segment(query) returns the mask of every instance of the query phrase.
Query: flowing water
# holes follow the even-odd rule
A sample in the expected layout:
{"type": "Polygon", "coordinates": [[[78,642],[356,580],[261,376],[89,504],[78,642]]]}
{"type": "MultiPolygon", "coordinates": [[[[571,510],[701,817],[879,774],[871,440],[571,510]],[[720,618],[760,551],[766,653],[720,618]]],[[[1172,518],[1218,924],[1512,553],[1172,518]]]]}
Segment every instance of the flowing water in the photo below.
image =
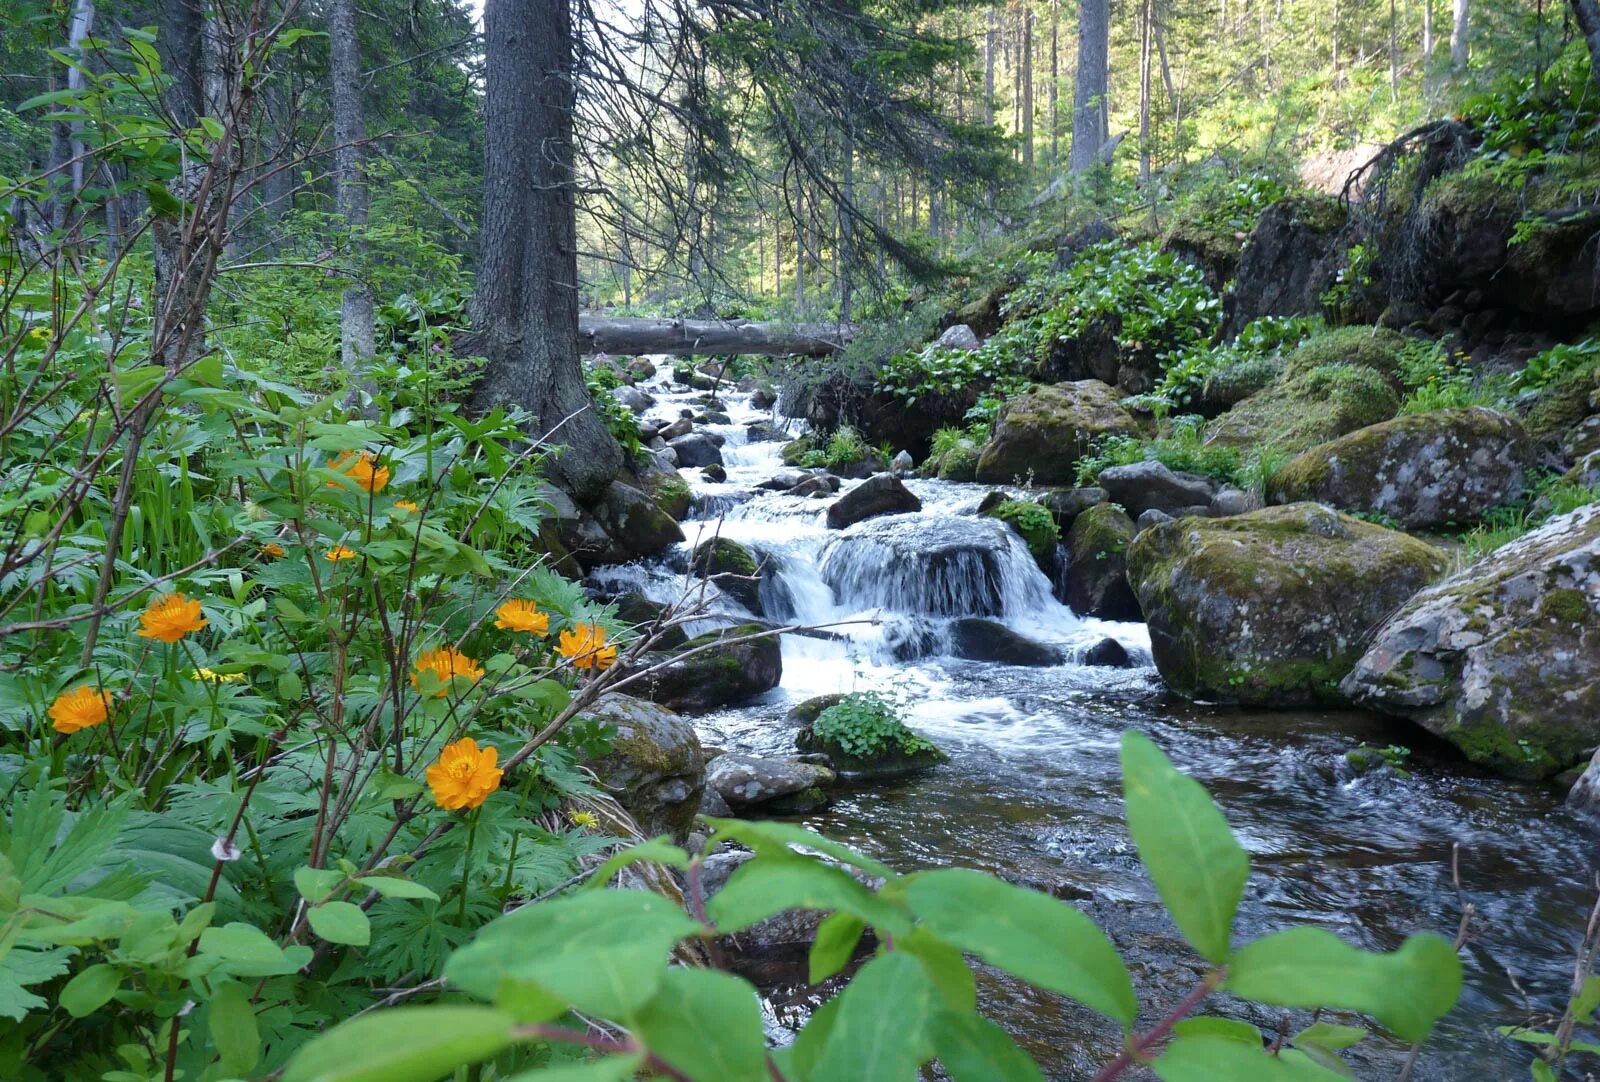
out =
{"type": "MultiPolygon", "coordinates": [[[[1481,918],[1463,952],[1467,981],[1460,1005],[1425,1049],[1411,1077],[1432,1082],[1526,1078],[1528,1054],[1493,1030],[1563,1006],[1578,942],[1594,896],[1594,832],[1563,808],[1559,791],[1484,776],[1416,728],[1355,712],[1271,712],[1191,705],[1165,693],[1152,666],[1144,626],[1082,619],[1056,601],[1051,585],[1009,527],[974,515],[984,487],[908,479],[924,510],[832,531],[823,522],[830,499],[794,497],[756,489],[781,468],[778,442],[748,443],[746,425],[776,418],[750,407],[747,395],[721,391],[732,424],[709,426],[725,437],[726,483],[706,483],[695,468],[681,471],[696,495],[685,546],[663,559],[599,572],[601,585],[667,600],[682,594],[687,550],[716,533],[745,544],[771,567],[760,598],[769,620],[831,627],[831,635],[784,635],[782,684],[758,701],[696,719],[706,744],[778,755],[792,754],[794,730],[783,718],[797,702],[828,692],[875,690],[901,703],[909,724],[951,753],[950,764],[894,785],[842,790],[832,807],[804,821],[903,870],[950,864],[981,868],[1075,901],[1102,925],[1127,957],[1147,1016],[1155,1017],[1192,987],[1201,969],[1163,912],[1122,824],[1117,739],[1129,727],[1144,731],[1215,796],[1253,860],[1236,942],[1295,924],[1316,924],[1368,948],[1392,949],[1407,934],[1428,930],[1454,937],[1466,902],[1481,918]],[[1069,659],[1107,635],[1121,642],[1137,662],[1133,669],[1004,666],[949,657],[946,630],[952,617],[986,615],[1025,635],[1061,646],[1069,659]],[[1387,770],[1356,776],[1343,753],[1361,742],[1412,747],[1408,778],[1387,770]]],[[[982,975],[987,1009],[1028,1047],[1052,1079],[1084,1079],[1115,1053],[1118,1038],[1095,1015],[996,974],[982,975]]],[[[1407,1052],[1397,1043],[1371,1037],[1348,1055],[1362,1079],[1394,1079],[1407,1052]]],[[[769,1005],[779,1020],[800,1019],[815,999],[800,976],[772,990],[769,1005]]],[[[670,385],[667,370],[646,388],[659,399],[649,418],[671,421],[698,396],[670,385]]],[[[1279,1016],[1219,996],[1208,1008],[1277,1029],[1279,1016]]],[[[725,598],[716,604],[728,619],[750,615],[725,598]]]]}

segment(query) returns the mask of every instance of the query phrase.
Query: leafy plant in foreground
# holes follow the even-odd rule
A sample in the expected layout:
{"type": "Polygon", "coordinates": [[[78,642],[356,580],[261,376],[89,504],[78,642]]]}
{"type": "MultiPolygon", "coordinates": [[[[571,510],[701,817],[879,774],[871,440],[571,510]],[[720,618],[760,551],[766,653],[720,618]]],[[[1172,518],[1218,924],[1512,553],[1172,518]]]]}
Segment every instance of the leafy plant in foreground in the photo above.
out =
{"type": "Polygon", "coordinates": [[[1123,1048],[1095,1077],[1104,1082],[1146,1064],[1165,1082],[1329,1082],[1349,1076],[1338,1052],[1364,1038],[1362,1027],[1316,1020],[1271,1044],[1250,1024],[1222,1017],[1192,1017],[1217,992],[1279,1008],[1366,1013],[1404,1042],[1422,1042],[1460,995],[1462,966],[1451,943],[1433,934],[1413,935],[1391,954],[1363,951],[1316,927],[1293,928],[1235,946],[1232,925],[1248,879],[1250,862],[1202,785],[1179,773],[1148,737],[1128,732],[1121,743],[1128,828],[1169,914],[1206,966],[1198,982],[1143,1031],[1133,978],[1109,939],[1081,911],[1057,899],[969,869],[947,868],[903,874],[828,839],[789,824],[713,819],[706,849],[693,855],[660,839],[612,857],[581,894],[522,908],[489,924],[445,965],[445,984],[475,1002],[380,1010],[341,1025],[305,1048],[288,1066],[282,1082],[429,1082],[451,1070],[533,1045],[579,1048],[592,1058],[582,1067],[536,1069],[518,1076],[520,1082],[625,1079],[642,1069],[691,1082],[909,1082],[935,1058],[954,1082],[1042,1080],[1038,1066],[977,1008],[975,979],[966,956],[1089,1007],[1123,1032],[1123,1048]],[[810,955],[810,979],[816,983],[845,972],[871,928],[877,946],[837,996],[822,1005],[787,1048],[767,1049],[756,989],[733,974],[671,965],[675,951],[698,940],[737,932],[796,907],[828,911],[810,955]],[[656,894],[599,888],[626,863],[656,861],[686,873],[690,912],[656,894]],[[698,887],[705,853],[723,842],[739,843],[755,853],[709,900],[698,887]]]}

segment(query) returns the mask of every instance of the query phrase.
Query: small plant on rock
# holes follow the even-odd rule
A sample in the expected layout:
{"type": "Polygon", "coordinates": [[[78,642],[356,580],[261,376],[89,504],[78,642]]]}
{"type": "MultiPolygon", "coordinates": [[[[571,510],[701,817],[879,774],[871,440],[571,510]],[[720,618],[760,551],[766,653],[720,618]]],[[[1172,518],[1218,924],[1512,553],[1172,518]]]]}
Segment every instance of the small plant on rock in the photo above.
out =
{"type": "Polygon", "coordinates": [[[880,696],[872,693],[856,693],[848,696],[822,712],[812,724],[812,731],[823,743],[836,745],[850,756],[861,759],[869,759],[891,754],[911,755],[932,750],[934,745],[908,728],[894,707],[880,696]]]}

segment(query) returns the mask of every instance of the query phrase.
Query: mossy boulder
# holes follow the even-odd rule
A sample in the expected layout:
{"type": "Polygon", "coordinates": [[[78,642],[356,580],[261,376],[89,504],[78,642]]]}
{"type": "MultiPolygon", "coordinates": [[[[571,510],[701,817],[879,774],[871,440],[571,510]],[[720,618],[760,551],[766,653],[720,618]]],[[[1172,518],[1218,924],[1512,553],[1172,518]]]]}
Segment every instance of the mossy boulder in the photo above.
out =
{"type": "MultiPolygon", "coordinates": [[[[782,656],[777,636],[761,634],[768,629],[762,624],[744,624],[707,633],[690,640],[671,655],[679,659],[642,681],[644,697],[683,712],[700,713],[747,701],[779,685],[782,674],[782,656]],[[746,641],[733,641],[759,635],[746,641]]],[[[652,660],[667,660],[654,654],[652,660]]]]}
{"type": "Polygon", "coordinates": [[[1092,451],[1095,441],[1108,434],[1137,434],[1141,425],[1120,403],[1118,394],[1111,386],[1095,379],[1037,387],[1008,401],[998,417],[992,437],[981,452],[975,478],[982,483],[1007,484],[1030,478],[1038,485],[1070,485],[1074,482],[1077,460],[1092,451]]]}
{"type": "Polygon", "coordinates": [[[1023,540],[1036,561],[1045,562],[1052,556],[1061,537],[1060,531],[1050,510],[1039,501],[1003,499],[992,506],[980,509],[979,514],[1006,522],[1023,540]]]}
{"type": "MultiPolygon", "coordinates": [[[[650,600],[641,593],[631,592],[614,599],[617,618],[643,635],[660,620],[667,607],[650,600]]],[[[661,640],[656,644],[656,649],[671,650],[683,646],[689,638],[680,626],[664,629],[661,640]]]]}
{"type": "Polygon", "coordinates": [[[1224,337],[1231,339],[1253,320],[1266,316],[1310,315],[1321,310],[1321,296],[1335,283],[1342,258],[1341,234],[1348,213],[1336,198],[1313,195],[1299,195],[1283,199],[1266,209],[1241,252],[1234,286],[1224,299],[1224,337]]]}
{"type": "Polygon", "coordinates": [[[1445,553],[1403,533],[1373,525],[1316,504],[1299,503],[1221,519],[1185,518],[1159,524],[1141,533],[1128,549],[1127,574],[1147,620],[1156,666],[1171,689],[1191,699],[1272,706],[1346,703],[1339,684],[1361,656],[1365,635],[1406,600],[1446,571],[1445,553]]]}
{"type": "Polygon", "coordinates": [[[1469,759],[1516,778],[1555,776],[1600,742],[1600,505],[1590,505],[1554,519],[1417,594],[1383,623],[1341,687],[1358,705],[1409,718],[1458,747],[1469,759]]]}
{"type": "Polygon", "coordinates": [[[1127,513],[1115,505],[1104,503],[1089,507],[1076,516],[1065,540],[1068,557],[1066,601],[1076,613],[1112,620],[1137,620],[1141,618],[1139,603],[1128,581],[1126,561],[1127,552],[1136,535],[1135,523],[1127,513]]]}
{"type": "Polygon", "coordinates": [[[586,712],[591,719],[616,728],[609,751],[587,763],[602,783],[632,815],[646,836],[669,834],[681,845],[691,830],[706,787],[706,771],[702,747],[691,723],[661,705],[622,695],[605,698],[586,712]]]}
{"type": "Polygon", "coordinates": [[[1369,326],[1333,330],[1310,338],[1285,359],[1283,376],[1209,422],[1206,435],[1209,442],[1246,447],[1263,446],[1281,452],[1298,453],[1352,431],[1393,418],[1399,410],[1398,355],[1406,340],[1395,332],[1369,326]]]}
{"type": "Polygon", "coordinates": [[[808,726],[826,710],[844,700],[848,693],[838,692],[812,697],[796,705],[784,717],[785,724],[800,727],[808,726]]]}
{"type": "Polygon", "coordinates": [[[1518,501],[1527,489],[1535,461],[1533,446],[1518,420],[1485,406],[1405,415],[1358,430],[1304,452],[1281,467],[1272,477],[1270,491],[1275,502],[1316,501],[1344,510],[1374,513],[1396,520],[1407,529],[1430,529],[1450,525],[1474,525],[1489,509],[1518,501]]]}
{"type": "Polygon", "coordinates": [[[930,457],[919,472],[926,476],[934,476],[942,480],[965,482],[975,481],[981,449],[974,440],[964,437],[954,445],[938,456],[930,457]]]}
{"type": "Polygon", "coordinates": [[[908,751],[897,746],[886,748],[874,755],[862,756],[851,754],[835,741],[819,735],[808,725],[796,735],[796,747],[801,751],[826,755],[840,775],[851,781],[860,782],[888,779],[923,772],[948,761],[949,755],[925,740],[908,751]]]}
{"type": "Polygon", "coordinates": [[[1527,404],[1523,418],[1524,423],[1530,434],[1538,439],[1552,439],[1560,437],[1579,425],[1592,414],[1600,413],[1600,369],[1590,370],[1581,369],[1566,374],[1554,380],[1527,404]]]}
{"type": "Polygon", "coordinates": [[[673,519],[680,522],[688,515],[692,501],[692,492],[687,482],[674,470],[652,471],[641,479],[644,490],[652,498],[659,509],[673,519]]]}
{"type": "Polygon", "coordinates": [[[796,759],[774,759],[728,751],[714,759],[707,773],[707,785],[718,793],[736,815],[800,814],[826,806],[830,799],[828,791],[838,779],[836,773],[828,768],[796,759]]]}
{"type": "Polygon", "coordinates": [[[1208,416],[1229,409],[1269,386],[1283,374],[1284,360],[1276,355],[1246,357],[1228,364],[1207,376],[1202,387],[1198,405],[1208,416]]]}
{"type": "Polygon", "coordinates": [[[742,544],[724,537],[714,537],[699,544],[692,554],[690,566],[693,573],[714,582],[718,589],[757,615],[761,613],[760,591],[762,567],[754,555],[742,544]]]}

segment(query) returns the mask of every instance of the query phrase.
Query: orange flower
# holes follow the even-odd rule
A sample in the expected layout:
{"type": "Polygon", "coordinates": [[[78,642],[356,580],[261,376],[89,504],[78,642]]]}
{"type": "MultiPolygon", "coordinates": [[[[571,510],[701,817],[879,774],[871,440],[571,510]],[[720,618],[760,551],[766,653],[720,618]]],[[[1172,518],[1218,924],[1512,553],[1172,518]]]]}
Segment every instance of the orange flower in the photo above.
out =
{"type": "Polygon", "coordinates": [[[188,599],[183,593],[171,593],[153,600],[141,616],[141,629],[136,633],[141,637],[154,639],[167,643],[176,643],[186,635],[206,627],[209,622],[203,618],[200,602],[188,599]]]}
{"type": "Polygon", "coordinates": [[[570,659],[576,667],[603,669],[615,663],[617,655],[617,646],[606,646],[606,632],[604,628],[593,624],[579,624],[560,633],[557,651],[564,657],[570,659]]]}
{"type": "Polygon", "coordinates": [[[271,558],[283,558],[286,554],[286,550],[279,544],[275,542],[269,542],[261,548],[261,556],[271,558]]]}
{"type": "Polygon", "coordinates": [[[427,769],[426,778],[438,805],[447,810],[476,808],[483,804],[488,795],[499,788],[503,771],[497,767],[498,750],[491,746],[480,749],[472,738],[464,738],[443,748],[439,760],[427,769]]]}
{"type": "Polygon", "coordinates": [[[397,500],[394,505],[395,509],[402,510],[411,513],[420,513],[420,508],[415,502],[408,500],[397,500]]]}
{"type": "Polygon", "coordinates": [[[109,692],[102,691],[92,685],[82,685],[70,691],[64,691],[58,695],[47,712],[55,731],[65,734],[69,734],[104,723],[108,717],[112,699],[109,692]]]}
{"type": "MultiPolygon", "coordinates": [[[[390,480],[390,468],[378,464],[370,453],[363,451],[357,456],[346,450],[340,453],[335,459],[329,461],[328,468],[343,473],[355,481],[362,489],[375,494],[381,492],[390,480]]],[[[339,482],[329,481],[329,487],[339,487],[339,482]]]]}
{"type": "Polygon", "coordinates": [[[324,555],[324,559],[328,561],[333,562],[357,558],[359,554],[355,551],[348,547],[343,545],[336,545],[327,551],[324,555]]]}
{"type": "Polygon", "coordinates": [[[421,691],[419,676],[427,672],[433,673],[444,686],[432,694],[437,698],[442,698],[447,694],[452,678],[463,677],[475,683],[483,677],[484,671],[472,658],[450,647],[425,652],[418,656],[414,664],[415,670],[410,679],[415,689],[421,691]]]}
{"type": "Polygon", "coordinates": [[[496,610],[497,619],[496,628],[522,633],[541,635],[547,634],[549,629],[549,615],[539,611],[535,603],[527,600],[513,599],[506,602],[496,610]]]}

